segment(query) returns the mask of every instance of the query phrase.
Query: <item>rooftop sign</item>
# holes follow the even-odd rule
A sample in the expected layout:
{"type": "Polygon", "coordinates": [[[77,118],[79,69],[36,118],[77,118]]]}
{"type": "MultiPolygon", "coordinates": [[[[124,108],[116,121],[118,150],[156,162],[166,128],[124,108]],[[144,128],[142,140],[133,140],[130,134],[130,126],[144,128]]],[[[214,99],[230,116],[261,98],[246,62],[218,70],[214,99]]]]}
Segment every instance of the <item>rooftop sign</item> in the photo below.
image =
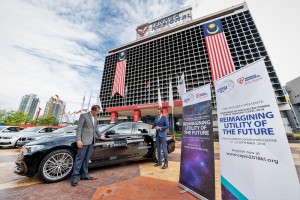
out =
{"type": "Polygon", "coordinates": [[[191,13],[192,7],[187,7],[185,8],[180,10],[169,14],[169,15],[161,17],[160,18],[150,22],[141,25],[136,28],[137,35],[137,39],[150,35],[155,34],[159,32],[176,26],[192,20],[192,16],[191,13]]]}

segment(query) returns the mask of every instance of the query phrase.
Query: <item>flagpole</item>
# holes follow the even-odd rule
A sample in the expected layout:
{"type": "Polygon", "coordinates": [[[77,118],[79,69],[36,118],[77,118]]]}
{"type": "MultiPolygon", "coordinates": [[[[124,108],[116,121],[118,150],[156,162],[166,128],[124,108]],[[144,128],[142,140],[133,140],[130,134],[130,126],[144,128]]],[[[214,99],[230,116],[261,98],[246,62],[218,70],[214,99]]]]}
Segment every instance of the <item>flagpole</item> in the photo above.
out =
{"type": "MultiPolygon", "coordinates": [[[[172,107],[171,105],[172,109],[172,123],[173,133],[174,131],[174,116],[173,112],[174,108],[174,98],[172,93],[173,103],[172,107]]],[[[172,80],[169,75],[169,79],[171,82],[171,88],[172,86],[172,80]]],[[[172,92],[173,94],[173,89],[172,92]]],[[[170,86],[170,85],[169,84],[169,86],[170,86]]],[[[170,88],[169,89],[170,91],[170,88]]]]}
{"type": "Polygon", "coordinates": [[[92,90],[91,90],[88,104],[87,109],[87,113],[89,111],[90,105],[92,94],[92,90]]]}
{"type": "Polygon", "coordinates": [[[73,126],[75,122],[75,121],[76,109],[73,115],[73,126]]]}
{"type": "Polygon", "coordinates": [[[83,113],[83,110],[85,98],[86,91],[85,91],[82,104],[80,115],[81,114],[83,113]]]}

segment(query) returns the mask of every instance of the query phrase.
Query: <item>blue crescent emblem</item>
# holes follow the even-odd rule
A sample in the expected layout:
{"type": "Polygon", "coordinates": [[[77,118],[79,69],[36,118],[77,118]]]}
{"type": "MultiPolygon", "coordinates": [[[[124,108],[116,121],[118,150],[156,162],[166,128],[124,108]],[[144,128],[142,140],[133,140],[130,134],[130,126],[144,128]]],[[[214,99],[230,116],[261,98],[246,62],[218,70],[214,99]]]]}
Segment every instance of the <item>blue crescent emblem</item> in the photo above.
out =
{"type": "Polygon", "coordinates": [[[217,24],[214,23],[212,23],[208,25],[208,29],[206,30],[208,34],[209,33],[211,35],[215,34],[219,31],[219,27],[215,25],[217,24]]]}
{"type": "Polygon", "coordinates": [[[119,61],[120,59],[121,61],[125,59],[126,57],[125,53],[123,52],[121,52],[119,57],[119,61]]]}

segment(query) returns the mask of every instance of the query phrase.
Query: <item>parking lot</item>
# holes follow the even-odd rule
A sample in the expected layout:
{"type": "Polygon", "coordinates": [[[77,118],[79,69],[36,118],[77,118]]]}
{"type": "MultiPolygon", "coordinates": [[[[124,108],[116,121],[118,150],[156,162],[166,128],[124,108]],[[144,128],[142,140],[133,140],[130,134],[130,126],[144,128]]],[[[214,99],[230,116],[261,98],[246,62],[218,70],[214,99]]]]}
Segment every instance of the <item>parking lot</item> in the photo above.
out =
{"type": "MultiPolygon", "coordinates": [[[[180,165],[181,142],[176,142],[176,150],[169,156],[169,168],[165,170],[153,167],[154,163],[150,160],[136,162],[125,164],[99,168],[90,170],[90,175],[99,179],[91,181],[80,181],[77,187],[70,187],[70,178],[61,182],[49,184],[41,181],[38,176],[31,178],[19,176],[13,173],[14,162],[19,152],[19,149],[0,149],[0,199],[79,199],[123,199],[127,200],[140,199],[195,199],[195,197],[188,193],[180,194],[181,189],[177,185],[179,177],[180,165]]],[[[219,143],[215,141],[215,151],[216,197],[220,200],[220,170],[219,143]]],[[[299,178],[300,170],[300,143],[290,143],[292,153],[299,178]]]]}

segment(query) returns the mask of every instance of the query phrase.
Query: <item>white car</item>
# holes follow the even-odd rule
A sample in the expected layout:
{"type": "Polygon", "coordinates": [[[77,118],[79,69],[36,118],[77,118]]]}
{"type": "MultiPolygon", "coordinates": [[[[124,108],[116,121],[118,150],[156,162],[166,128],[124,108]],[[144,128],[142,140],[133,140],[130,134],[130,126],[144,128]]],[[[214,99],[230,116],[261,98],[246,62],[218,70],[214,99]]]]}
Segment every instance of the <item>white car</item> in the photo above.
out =
{"type": "Polygon", "coordinates": [[[27,128],[21,131],[17,132],[8,132],[0,133],[0,148],[3,147],[15,147],[16,145],[16,143],[20,137],[27,135],[27,134],[38,133],[52,132],[54,129],[51,127],[39,126],[35,126],[37,127],[33,127],[27,128]]]}
{"type": "Polygon", "coordinates": [[[0,133],[9,132],[17,132],[24,129],[23,127],[17,126],[0,126],[0,133]]]}

